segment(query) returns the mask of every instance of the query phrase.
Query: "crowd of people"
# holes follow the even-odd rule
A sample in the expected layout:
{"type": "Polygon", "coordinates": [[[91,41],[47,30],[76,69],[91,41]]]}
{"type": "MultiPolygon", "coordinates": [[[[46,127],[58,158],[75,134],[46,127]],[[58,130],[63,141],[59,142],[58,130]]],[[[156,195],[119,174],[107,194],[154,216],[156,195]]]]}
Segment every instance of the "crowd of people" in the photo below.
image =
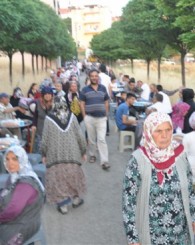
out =
{"type": "MultiPolygon", "coordinates": [[[[68,214],[70,204],[75,208],[83,204],[87,187],[82,166],[84,162],[94,163],[98,161],[102,170],[107,172],[111,167],[109,160],[109,151],[106,138],[110,133],[109,126],[109,102],[115,102],[117,106],[115,116],[115,122],[119,131],[128,130],[135,132],[136,140],[135,148],[126,169],[123,185],[123,212],[124,224],[129,245],[154,244],[178,244],[186,245],[193,244],[194,239],[193,234],[195,227],[195,199],[193,187],[193,174],[195,174],[194,155],[195,106],[193,89],[182,87],[172,91],[165,90],[160,84],[148,84],[127,75],[116,76],[112,70],[108,73],[106,65],[100,64],[99,68],[89,70],[87,76],[84,87],[80,85],[78,73],[71,72],[65,68],[61,68],[56,71],[52,70],[50,76],[40,84],[32,83],[25,97],[20,87],[15,88],[11,97],[5,92],[0,93],[0,120],[4,120],[16,118],[32,120],[30,144],[33,144],[33,152],[41,154],[42,158],[42,163],[46,165],[45,188],[33,171],[25,151],[21,146],[13,146],[7,149],[4,155],[5,167],[10,175],[5,188],[0,191],[0,235],[0,244],[12,244],[14,240],[21,244],[32,236],[40,227],[40,215],[46,193],[46,202],[55,204],[56,210],[63,214],[68,214]],[[174,140],[173,134],[178,132],[183,135],[183,143],[174,140]],[[169,97],[178,92],[179,94],[178,101],[173,106],[169,97]],[[135,102],[145,103],[141,111],[136,109],[135,102]],[[34,223],[30,228],[25,222],[29,216],[34,223]],[[82,131],[81,123],[85,125],[85,135],[82,131]],[[24,222],[22,226],[18,225],[22,218],[24,222]],[[11,223],[14,229],[7,229],[11,223]],[[139,127],[139,135],[136,133],[139,127]],[[27,191],[29,195],[24,195],[27,191]]],[[[1,127],[0,132],[2,138],[8,133],[12,136],[18,133],[1,127]]]]}

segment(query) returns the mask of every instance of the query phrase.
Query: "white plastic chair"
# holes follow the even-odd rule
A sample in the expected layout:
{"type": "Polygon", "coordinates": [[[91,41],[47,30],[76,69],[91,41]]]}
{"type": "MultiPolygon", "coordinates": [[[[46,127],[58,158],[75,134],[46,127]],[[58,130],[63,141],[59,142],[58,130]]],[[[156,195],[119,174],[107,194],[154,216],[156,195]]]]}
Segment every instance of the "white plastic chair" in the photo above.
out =
{"type": "Polygon", "coordinates": [[[135,146],[135,133],[131,131],[119,131],[120,136],[119,137],[119,151],[122,152],[126,149],[130,149],[134,150],[135,146]],[[127,137],[129,138],[127,142],[126,142],[125,138],[127,137]]]}

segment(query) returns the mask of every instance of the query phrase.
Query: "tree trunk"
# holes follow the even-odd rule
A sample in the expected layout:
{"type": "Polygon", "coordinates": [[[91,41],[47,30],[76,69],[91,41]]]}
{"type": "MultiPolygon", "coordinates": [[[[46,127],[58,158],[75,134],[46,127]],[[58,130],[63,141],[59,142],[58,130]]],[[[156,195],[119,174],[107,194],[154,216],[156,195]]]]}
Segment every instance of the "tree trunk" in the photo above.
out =
{"type": "Polygon", "coordinates": [[[181,50],[181,72],[182,82],[182,86],[186,87],[184,86],[186,86],[185,71],[185,56],[187,52],[185,51],[187,50],[183,50],[182,52],[181,50]]]}
{"type": "Polygon", "coordinates": [[[150,74],[150,60],[147,60],[147,80],[149,80],[150,74]]]}
{"type": "Polygon", "coordinates": [[[34,60],[34,54],[30,54],[32,55],[32,71],[34,75],[35,73],[34,60]]]}
{"type": "Polygon", "coordinates": [[[158,83],[160,83],[161,79],[161,57],[162,56],[158,57],[158,83]]]}
{"type": "Polygon", "coordinates": [[[12,60],[13,54],[11,53],[8,54],[9,60],[9,72],[10,82],[12,85],[12,74],[13,76],[12,71],[12,60]]]}
{"type": "Polygon", "coordinates": [[[39,72],[38,63],[38,55],[36,55],[36,68],[37,74],[39,72]]]}
{"type": "Polygon", "coordinates": [[[51,59],[49,60],[50,64],[50,69],[52,66],[52,60],[51,59]]]}
{"type": "Polygon", "coordinates": [[[47,72],[47,58],[45,58],[45,69],[47,72]]]}
{"type": "Polygon", "coordinates": [[[22,58],[22,72],[23,78],[25,75],[25,66],[24,53],[23,51],[20,51],[22,58]]]}
{"type": "Polygon", "coordinates": [[[41,68],[43,72],[44,66],[44,60],[42,55],[41,58],[41,68]]]}
{"type": "Polygon", "coordinates": [[[134,75],[134,63],[133,59],[129,59],[131,60],[131,71],[134,75]]]}

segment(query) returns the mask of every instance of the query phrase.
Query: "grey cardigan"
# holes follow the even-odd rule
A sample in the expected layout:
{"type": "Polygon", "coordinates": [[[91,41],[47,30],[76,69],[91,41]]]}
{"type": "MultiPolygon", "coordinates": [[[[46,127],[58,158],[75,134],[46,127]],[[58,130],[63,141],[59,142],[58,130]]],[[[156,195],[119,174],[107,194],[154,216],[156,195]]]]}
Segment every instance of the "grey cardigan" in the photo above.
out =
{"type": "Polygon", "coordinates": [[[46,156],[46,160],[47,162],[46,167],[48,168],[56,164],[63,163],[73,163],[81,165],[81,161],[82,157],[86,152],[86,141],[76,118],[73,113],[68,124],[65,130],[59,127],[57,123],[49,117],[47,115],[45,120],[44,125],[41,144],[41,152],[43,156],[46,156]]]}
{"type": "MultiPolygon", "coordinates": [[[[139,243],[144,244],[151,245],[150,231],[149,226],[149,199],[150,187],[151,179],[152,165],[147,157],[143,153],[140,149],[135,150],[132,155],[136,158],[141,176],[142,182],[141,180],[141,185],[139,190],[137,198],[136,215],[136,226],[139,236],[139,243]]],[[[192,227],[192,220],[190,214],[189,203],[188,190],[187,185],[188,187],[187,174],[187,159],[185,153],[183,153],[176,158],[176,167],[179,177],[181,186],[181,190],[184,207],[191,239],[191,244],[194,244],[194,237],[192,227]]]]}

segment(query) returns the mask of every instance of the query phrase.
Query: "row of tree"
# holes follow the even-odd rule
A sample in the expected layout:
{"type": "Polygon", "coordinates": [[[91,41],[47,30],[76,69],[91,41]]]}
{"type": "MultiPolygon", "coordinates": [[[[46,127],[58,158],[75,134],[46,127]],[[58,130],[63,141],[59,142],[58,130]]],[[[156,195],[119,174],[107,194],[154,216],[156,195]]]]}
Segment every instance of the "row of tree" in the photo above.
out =
{"type": "Polygon", "coordinates": [[[19,51],[22,56],[22,74],[25,75],[25,66],[24,53],[26,52],[32,54],[32,70],[35,71],[34,57],[36,57],[36,66],[38,70],[38,56],[41,56],[42,70],[45,57],[47,68],[47,61],[55,58],[61,55],[65,59],[71,59],[76,53],[76,45],[68,31],[66,24],[55,12],[52,8],[38,0],[0,0],[0,50],[7,55],[8,55],[10,63],[10,79],[12,76],[12,58],[14,53],[19,51]]]}
{"type": "Polygon", "coordinates": [[[158,60],[158,79],[160,82],[160,70],[161,58],[166,55],[167,46],[171,48],[181,55],[181,65],[182,85],[185,86],[185,64],[184,59],[186,54],[195,47],[195,5],[194,0],[131,0],[123,10],[122,19],[118,22],[113,23],[111,28],[94,37],[91,42],[91,47],[96,55],[97,55],[105,60],[131,59],[133,67],[133,59],[138,58],[146,60],[147,64],[147,74],[149,79],[150,65],[151,60],[158,60]]]}

